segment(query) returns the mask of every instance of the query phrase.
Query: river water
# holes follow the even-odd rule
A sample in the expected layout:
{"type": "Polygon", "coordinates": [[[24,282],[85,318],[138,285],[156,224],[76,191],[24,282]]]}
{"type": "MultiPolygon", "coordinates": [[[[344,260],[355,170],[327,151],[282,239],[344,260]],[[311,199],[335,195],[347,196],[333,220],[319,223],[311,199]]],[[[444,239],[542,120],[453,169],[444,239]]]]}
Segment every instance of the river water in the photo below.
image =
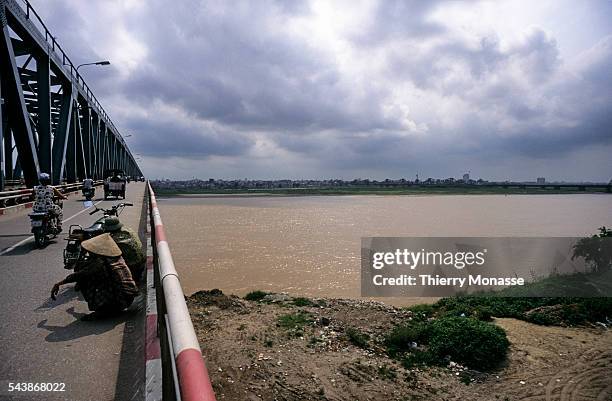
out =
{"type": "MultiPolygon", "coordinates": [[[[219,288],[226,293],[242,295],[249,291],[258,289],[277,292],[285,291],[293,295],[358,298],[360,291],[360,238],[367,236],[581,236],[593,234],[601,225],[612,226],[612,195],[489,195],[378,196],[228,197],[184,197],[159,199],[158,203],[177,269],[186,295],[201,289],[219,288]]],[[[408,305],[419,301],[412,299],[384,299],[383,301],[398,305],[408,305]]]]}

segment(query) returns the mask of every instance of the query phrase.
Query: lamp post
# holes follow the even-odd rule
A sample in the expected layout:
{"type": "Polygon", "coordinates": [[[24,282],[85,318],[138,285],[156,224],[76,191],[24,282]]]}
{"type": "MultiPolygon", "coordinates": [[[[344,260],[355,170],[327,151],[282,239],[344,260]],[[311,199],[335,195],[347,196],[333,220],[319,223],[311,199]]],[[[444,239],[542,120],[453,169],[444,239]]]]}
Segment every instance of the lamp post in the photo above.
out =
{"type": "Polygon", "coordinates": [[[101,61],[93,62],[89,63],[85,63],[81,64],[76,67],[76,72],[78,73],[79,68],[84,66],[93,65],[98,65],[103,66],[110,65],[110,61],[106,60],[101,61]]]}

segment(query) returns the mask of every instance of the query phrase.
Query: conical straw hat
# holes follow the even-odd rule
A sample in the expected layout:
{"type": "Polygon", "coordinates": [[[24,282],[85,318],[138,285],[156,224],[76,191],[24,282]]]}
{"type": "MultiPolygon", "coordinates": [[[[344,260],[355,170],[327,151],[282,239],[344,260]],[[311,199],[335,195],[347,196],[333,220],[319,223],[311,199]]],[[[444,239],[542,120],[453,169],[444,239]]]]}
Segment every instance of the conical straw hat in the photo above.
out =
{"type": "Polygon", "coordinates": [[[84,249],[92,253],[103,256],[112,257],[120,256],[122,253],[120,249],[109,234],[105,233],[85,241],[81,244],[84,249]]]}

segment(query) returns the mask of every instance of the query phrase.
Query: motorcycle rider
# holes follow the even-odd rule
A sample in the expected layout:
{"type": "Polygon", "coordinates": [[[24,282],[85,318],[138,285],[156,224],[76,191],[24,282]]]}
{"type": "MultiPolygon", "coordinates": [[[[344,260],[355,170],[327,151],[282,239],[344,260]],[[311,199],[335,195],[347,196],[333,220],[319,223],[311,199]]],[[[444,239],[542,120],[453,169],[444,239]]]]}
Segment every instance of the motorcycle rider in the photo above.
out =
{"type": "Polygon", "coordinates": [[[83,180],[83,189],[89,189],[93,188],[93,179],[89,178],[87,178],[83,180]]]}
{"type": "Polygon", "coordinates": [[[82,187],[82,192],[84,196],[90,192],[93,194],[95,191],[94,187],[94,183],[93,179],[89,178],[87,178],[83,180],[82,187]]]}
{"type": "Polygon", "coordinates": [[[33,191],[34,195],[33,212],[42,212],[44,213],[49,212],[56,220],[56,225],[60,232],[63,218],[62,208],[58,205],[54,203],[54,198],[57,197],[61,199],[68,199],[58,189],[50,185],[51,183],[50,175],[47,173],[39,173],[39,181],[40,185],[34,186],[33,191]]]}

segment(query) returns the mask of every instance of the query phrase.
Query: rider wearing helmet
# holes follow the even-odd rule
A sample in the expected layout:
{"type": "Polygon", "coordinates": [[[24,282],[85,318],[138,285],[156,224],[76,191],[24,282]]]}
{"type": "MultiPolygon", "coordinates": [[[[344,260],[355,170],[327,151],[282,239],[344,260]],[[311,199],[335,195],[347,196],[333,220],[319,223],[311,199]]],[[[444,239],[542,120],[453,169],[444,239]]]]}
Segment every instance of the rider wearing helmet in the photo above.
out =
{"type": "Polygon", "coordinates": [[[51,185],[51,180],[49,174],[45,173],[41,173],[39,176],[40,185],[33,187],[34,197],[33,211],[38,212],[49,212],[56,217],[57,227],[61,230],[62,219],[63,217],[62,210],[60,206],[54,203],[54,198],[57,197],[61,199],[68,199],[61,192],[51,185]]]}

